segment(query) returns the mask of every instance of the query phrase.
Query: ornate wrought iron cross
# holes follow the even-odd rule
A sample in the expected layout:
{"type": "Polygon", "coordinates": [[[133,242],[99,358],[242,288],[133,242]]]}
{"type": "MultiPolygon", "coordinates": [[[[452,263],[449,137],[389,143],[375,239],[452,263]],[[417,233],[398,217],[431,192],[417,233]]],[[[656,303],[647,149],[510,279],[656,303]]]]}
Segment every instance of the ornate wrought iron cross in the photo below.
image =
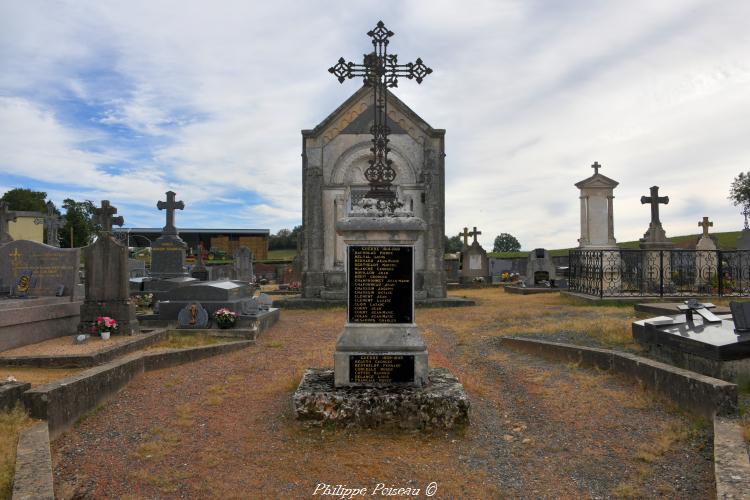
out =
{"type": "Polygon", "coordinates": [[[356,64],[352,62],[347,62],[341,57],[336,64],[328,70],[342,83],[347,79],[363,77],[364,85],[374,87],[374,120],[371,130],[373,136],[371,152],[374,154],[364,175],[370,184],[370,190],[365,197],[383,200],[392,200],[396,197],[391,187],[396,174],[391,165],[392,161],[388,159],[390,130],[387,123],[387,88],[398,87],[398,78],[414,79],[419,85],[424,78],[432,72],[418,57],[414,63],[398,64],[397,55],[387,53],[388,39],[395,34],[386,28],[381,20],[374,29],[366,34],[372,38],[373,52],[364,56],[363,64],[356,64]]]}
{"type": "Polygon", "coordinates": [[[176,193],[172,191],[168,191],[166,194],[167,202],[158,201],[157,206],[158,210],[166,210],[166,224],[161,234],[174,235],[178,235],[177,230],[174,224],[174,213],[176,209],[184,210],[185,206],[183,201],[175,201],[176,193]]]}
{"type": "Polygon", "coordinates": [[[113,215],[117,213],[117,207],[111,206],[109,200],[103,200],[101,203],[101,208],[93,208],[94,217],[93,220],[102,226],[102,232],[111,233],[112,231],[112,225],[122,226],[124,223],[124,218],[121,216],[113,217],[113,215]]]}
{"type": "Polygon", "coordinates": [[[650,189],[651,196],[642,196],[640,200],[642,204],[651,204],[651,224],[656,225],[660,225],[659,214],[659,204],[668,204],[669,200],[669,196],[663,197],[659,197],[658,193],[659,187],[657,186],[652,186],[650,189]]]}
{"type": "Polygon", "coordinates": [[[704,216],[702,221],[698,223],[698,227],[702,227],[703,231],[703,235],[704,237],[708,237],[709,235],[708,231],[709,227],[713,227],[713,222],[709,221],[709,217],[704,216]]]}

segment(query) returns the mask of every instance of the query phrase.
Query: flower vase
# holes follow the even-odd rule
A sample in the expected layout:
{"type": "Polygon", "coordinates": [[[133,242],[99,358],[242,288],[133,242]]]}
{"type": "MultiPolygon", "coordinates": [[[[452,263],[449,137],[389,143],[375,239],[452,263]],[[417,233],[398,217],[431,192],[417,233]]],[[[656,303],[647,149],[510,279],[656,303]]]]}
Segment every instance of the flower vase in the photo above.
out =
{"type": "Polygon", "coordinates": [[[108,331],[103,331],[102,330],[101,335],[102,340],[109,340],[110,336],[110,332],[108,331]]]}

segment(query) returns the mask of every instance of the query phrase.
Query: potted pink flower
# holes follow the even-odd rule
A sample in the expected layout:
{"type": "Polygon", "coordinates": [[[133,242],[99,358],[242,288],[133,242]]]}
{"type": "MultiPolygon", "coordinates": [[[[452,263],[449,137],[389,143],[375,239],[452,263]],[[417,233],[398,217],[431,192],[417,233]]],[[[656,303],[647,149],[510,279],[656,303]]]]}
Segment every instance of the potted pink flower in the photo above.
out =
{"type": "Polygon", "coordinates": [[[117,322],[112,318],[105,316],[98,316],[96,322],[96,330],[101,336],[102,340],[108,340],[111,334],[117,330],[118,326],[117,322]]]}
{"type": "Polygon", "coordinates": [[[227,329],[233,327],[236,322],[237,318],[236,313],[226,308],[219,308],[214,314],[214,318],[218,327],[222,329],[227,329]]]}

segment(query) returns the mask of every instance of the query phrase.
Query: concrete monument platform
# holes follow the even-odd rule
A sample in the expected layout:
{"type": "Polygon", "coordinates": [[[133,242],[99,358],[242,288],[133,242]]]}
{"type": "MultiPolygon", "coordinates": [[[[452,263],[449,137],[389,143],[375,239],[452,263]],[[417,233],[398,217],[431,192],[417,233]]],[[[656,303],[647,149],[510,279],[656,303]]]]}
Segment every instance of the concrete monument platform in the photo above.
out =
{"type": "Polygon", "coordinates": [[[294,395],[293,402],[296,418],[310,425],[317,426],[331,425],[356,428],[384,428],[430,430],[445,430],[460,429],[468,424],[470,404],[467,394],[457,378],[444,368],[433,368],[429,370],[428,383],[422,387],[401,386],[397,387],[334,387],[334,372],[330,369],[311,368],[306,371],[299,386],[294,395]]]}

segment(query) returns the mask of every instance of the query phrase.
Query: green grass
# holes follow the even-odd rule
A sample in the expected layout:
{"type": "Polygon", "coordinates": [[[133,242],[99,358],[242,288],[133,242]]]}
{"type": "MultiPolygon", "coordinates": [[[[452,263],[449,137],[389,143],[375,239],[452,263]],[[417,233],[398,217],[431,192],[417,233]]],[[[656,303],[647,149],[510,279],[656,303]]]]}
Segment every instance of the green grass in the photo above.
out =
{"type": "Polygon", "coordinates": [[[280,249],[276,250],[269,250],[268,255],[266,260],[290,260],[294,258],[296,254],[296,249],[280,249]]]}
{"type": "MultiPolygon", "coordinates": [[[[737,238],[741,235],[739,231],[733,231],[731,232],[711,233],[711,235],[717,243],[718,247],[723,250],[732,250],[736,249],[737,238]]],[[[693,235],[686,235],[671,237],[667,239],[673,242],[679,247],[683,244],[688,244],[692,247],[697,242],[701,235],[701,232],[693,235]]],[[[518,252],[492,252],[488,253],[488,257],[508,259],[527,257],[530,251],[520,251],[518,252]]],[[[639,249],[639,241],[631,241],[618,243],[618,247],[622,249],[639,249]]],[[[562,256],[566,256],[570,250],[575,249],[575,248],[568,249],[555,249],[549,251],[551,257],[562,256]]]]}

